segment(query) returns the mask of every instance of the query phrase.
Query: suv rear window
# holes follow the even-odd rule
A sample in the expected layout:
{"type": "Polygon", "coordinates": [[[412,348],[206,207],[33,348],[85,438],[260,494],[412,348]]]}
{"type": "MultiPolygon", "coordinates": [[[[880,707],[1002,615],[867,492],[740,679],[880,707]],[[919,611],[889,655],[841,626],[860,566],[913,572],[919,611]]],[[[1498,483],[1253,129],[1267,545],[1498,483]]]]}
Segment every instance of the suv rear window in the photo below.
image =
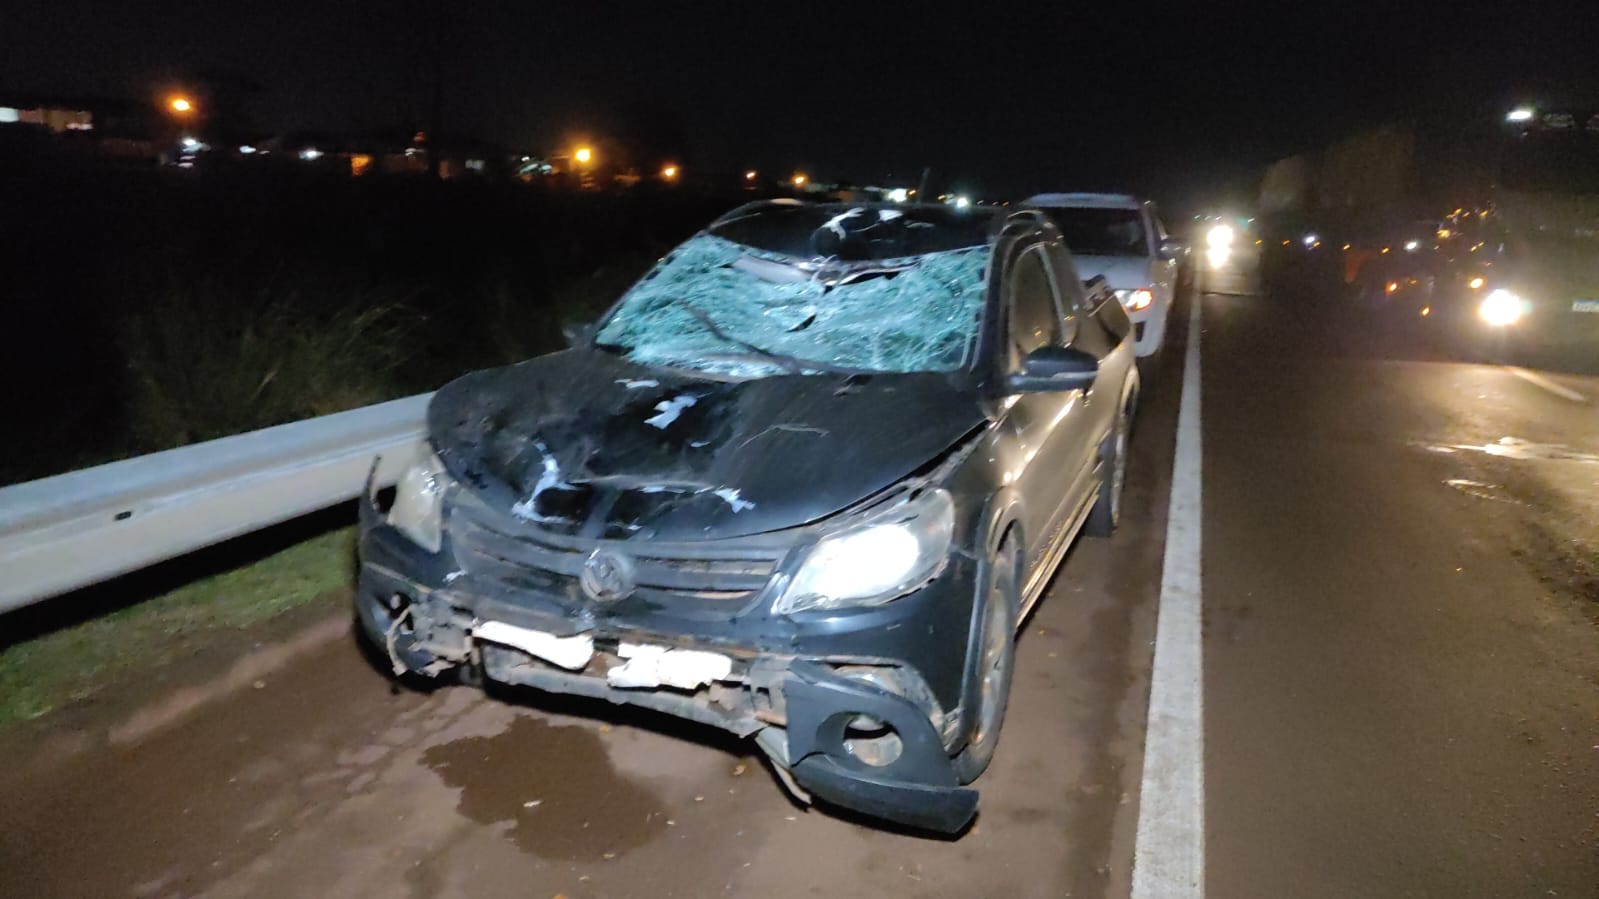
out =
{"type": "Polygon", "coordinates": [[[1044,211],[1061,232],[1069,249],[1077,256],[1147,256],[1150,252],[1140,211],[1133,209],[1074,207],[1045,207],[1044,211]]]}

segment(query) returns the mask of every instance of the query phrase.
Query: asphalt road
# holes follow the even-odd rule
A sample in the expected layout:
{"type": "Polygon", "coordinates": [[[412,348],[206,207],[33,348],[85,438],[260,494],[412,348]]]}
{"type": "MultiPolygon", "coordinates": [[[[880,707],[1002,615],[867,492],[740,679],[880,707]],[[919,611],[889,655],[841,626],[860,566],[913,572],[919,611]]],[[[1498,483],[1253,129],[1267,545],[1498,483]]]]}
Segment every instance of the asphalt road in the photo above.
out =
{"type": "MultiPolygon", "coordinates": [[[[1130,882],[1187,315],[1179,308],[1169,349],[1146,373],[1146,401],[1134,440],[1127,519],[1115,539],[1081,541],[1023,632],[1009,719],[974,828],[953,841],[900,833],[794,805],[751,748],[661,717],[524,693],[395,689],[338,622],[311,624],[292,663],[221,670],[196,663],[186,697],[231,679],[243,685],[180,716],[167,688],[113,696],[0,743],[0,896],[1127,896],[1130,882]]],[[[1210,276],[1203,311],[1204,880],[1210,897],[1599,896],[1599,380],[1559,374],[1543,385],[1505,368],[1419,360],[1311,289],[1259,286],[1235,269],[1210,276]]]]}
{"type": "Polygon", "coordinates": [[[1599,896],[1599,486],[1599,379],[1435,361],[1436,349],[1396,344],[1385,321],[1361,321],[1335,300],[1303,284],[1254,296],[1211,297],[1205,304],[1204,444],[1206,834],[1209,894],[1216,897],[1599,896]]]}

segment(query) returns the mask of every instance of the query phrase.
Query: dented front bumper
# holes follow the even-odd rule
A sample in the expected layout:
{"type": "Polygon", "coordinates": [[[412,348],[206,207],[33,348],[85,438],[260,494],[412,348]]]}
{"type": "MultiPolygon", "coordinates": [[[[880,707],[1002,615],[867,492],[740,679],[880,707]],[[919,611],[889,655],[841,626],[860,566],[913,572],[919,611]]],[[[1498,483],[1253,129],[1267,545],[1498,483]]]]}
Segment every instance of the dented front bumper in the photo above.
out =
{"type": "MultiPolygon", "coordinates": [[[[977,792],[960,786],[948,754],[960,717],[959,704],[941,703],[919,668],[891,650],[899,640],[921,643],[957,622],[907,622],[940,605],[938,595],[891,610],[906,621],[866,618],[861,625],[896,635],[879,652],[863,653],[863,635],[842,631],[836,621],[820,625],[811,636],[789,622],[783,634],[768,641],[707,628],[687,629],[642,619],[612,619],[574,612],[532,590],[518,594],[482,589],[455,567],[448,541],[440,553],[427,553],[389,525],[371,501],[362,503],[361,567],[355,608],[367,637],[388,655],[397,670],[433,675],[463,667],[496,682],[647,708],[755,739],[785,783],[802,801],[817,797],[835,805],[918,828],[949,833],[961,831],[976,813],[977,792]],[[685,665],[663,665],[661,653],[684,657],[685,665]]],[[[954,575],[941,589],[965,590],[954,575]]]]}

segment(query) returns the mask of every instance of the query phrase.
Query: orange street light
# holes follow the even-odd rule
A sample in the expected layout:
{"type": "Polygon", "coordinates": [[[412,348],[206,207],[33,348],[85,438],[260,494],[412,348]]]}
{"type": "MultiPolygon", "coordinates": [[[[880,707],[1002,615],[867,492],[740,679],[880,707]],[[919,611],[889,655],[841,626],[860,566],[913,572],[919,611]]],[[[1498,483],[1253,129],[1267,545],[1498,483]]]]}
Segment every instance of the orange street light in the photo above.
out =
{"type": "Polygon", "coordinates": [[[574,152],[574,157],[577,162],[583,164],[587,164],[591,162],[593,158],[593,151],[587,147],[580,147],[574,152]]]}
{"type": "Polygon", "coordinates": [[[174,113],[181,115],[185,115],[194,111],[194,103],[188,98],[181,95],[175,95],[168,100],[168,108],[174,113]]]}
{"type": "Polygon", "coordinates": [[[758,176],[757,170],[749,170],[744,173],[744,179],[747,181],[754,181],[758,176]]]}
{"type": "Polygon", "coordinates": [[[675,165],[667,165],[662,169],[661,174],[664,180],[675,180],[679,173],[679,168],[675,165]]]}
{"type": "Polygon", "coordinates": [[[792,178],[792,184],[796,187],[803,187],[808,181],[808,176],[802,173],[796,173],[792,178]]]}

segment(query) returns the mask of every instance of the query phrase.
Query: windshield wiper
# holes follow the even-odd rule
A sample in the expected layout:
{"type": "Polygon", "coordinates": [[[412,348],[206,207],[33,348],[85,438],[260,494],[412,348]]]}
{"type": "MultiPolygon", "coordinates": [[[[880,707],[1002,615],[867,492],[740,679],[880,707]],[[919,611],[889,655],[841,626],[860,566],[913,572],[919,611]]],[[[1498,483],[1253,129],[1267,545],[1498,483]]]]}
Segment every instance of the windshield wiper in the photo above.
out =
{"type": "Polygon", "coordinates": [[[803,374],[806,370],[848,375],[877,373],[870,370],[850,368],[775,352],[747,342],[727,334],[703,311],[686,302],[682,306],[715,337],[740,348],[755,356],[771,361],[792,374],[803,374]]]}

